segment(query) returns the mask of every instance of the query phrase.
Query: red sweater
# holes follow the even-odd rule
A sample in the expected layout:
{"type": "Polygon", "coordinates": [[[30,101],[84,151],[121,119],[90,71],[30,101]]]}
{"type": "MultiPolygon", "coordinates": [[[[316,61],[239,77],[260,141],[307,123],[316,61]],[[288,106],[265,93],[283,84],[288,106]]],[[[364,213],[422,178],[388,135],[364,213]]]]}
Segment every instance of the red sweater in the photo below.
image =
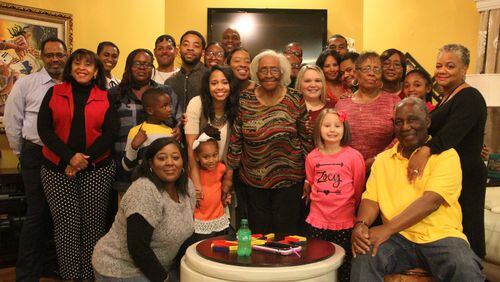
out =
{"type": "MultiPolygon", "coordinates": [[[[65,143],[68,142],[74,111],[74,106],[71,82],[53,86],[53,93],[49,105],[53,115],[53,126],[55,134],[65,143]]],[[[98,137],[102,136],[102,127],[106,113],[110,105],[107,96],[107,91],[99,89],[96,85],[91,90],[85,109],[85,124],[86,148],[90,147],[98,137]]],[[[60,157],[45,146],[42,150],[44,157],[56,165],[60,163],[60,157]]],[[[106,158],[110,155],[110,151],[108,150],[93,162],[97,163],[106,158]]]]}

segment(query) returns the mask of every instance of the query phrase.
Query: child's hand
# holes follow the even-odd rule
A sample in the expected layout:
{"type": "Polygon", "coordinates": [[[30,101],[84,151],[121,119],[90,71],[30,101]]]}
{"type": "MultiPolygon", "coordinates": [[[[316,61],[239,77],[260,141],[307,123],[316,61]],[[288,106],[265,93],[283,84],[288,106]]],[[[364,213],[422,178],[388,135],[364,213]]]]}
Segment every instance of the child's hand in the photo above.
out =
{"type": "Polygon", "coordinates": [[[221,199],[222,201],[222,205],[225,207],[229,205],[230,203],[231,205],[232,199],[232,194],[229,192],[223,192],[222,195],[221,199]]]}
{"type": "Polygon", "coordinates": [[[137,150],[147,139],[147,135],[143,129],[141,128],[135,136],[132,141],[131,144],[132,149],[137,150]]]}
{"type": "Polygon", "coordinates": [[[199,188],[195,187],[195,194],[197,201],[200,200],[202,200],[204,197],[202,188],[199,188]]]}
{"type": "Polygon", "coordinates": [[[181,119],[181,123],[184,127],[186,125],[188,121],[188,117],[186,113],[183,113],[181,119]]]}
{"type": "Polygon", "coordinates": [[[309,183],[308,182],[304,182],[303,190],[302,199],[305,199],[306,206],[309,203],[310,199],[310,190],[311,188],[309,183]]]}
{"type": "Polygon", "coordinates": [[[183,135],[181,129],[179,127],[175,127],[174,129],[173,127],[172,136],[173,138],[180,142],[182,139],[183,135]]]}

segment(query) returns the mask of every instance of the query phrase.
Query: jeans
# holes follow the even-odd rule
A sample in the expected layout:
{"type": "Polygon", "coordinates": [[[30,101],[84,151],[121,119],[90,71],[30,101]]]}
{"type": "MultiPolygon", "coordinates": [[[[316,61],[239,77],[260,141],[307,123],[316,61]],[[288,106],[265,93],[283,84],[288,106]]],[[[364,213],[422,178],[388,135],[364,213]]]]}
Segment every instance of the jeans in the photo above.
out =
{"type": "Polygon", "coordinates": [[[418,244],[412,242],[398,234],[391,236],[388,240],[380,245],[376,256],[372,256],[371,253],[364,254],[359,254],[352,260],[351,281],[383,281],[386,274],[400,273],[406,270],[414,268],[423,268],[427,270],[439,281],[484,281],[485,277],[481,270],[482,268],[480,259],[476,256],[466,241],[459,238],[450,237],[438,240],[432,243],[418,244]]]}
{"type": "Polygon", "coordinates": [[[19,243],[18,258],[16,265],[16,281],[39,281],[45,262],[52,259],[52,267],[57,267],[54,244],[49,244],[52,239],[52,221],[47,202],[42,188],[40,174],[41,163],[43,158],[42,154],[41,147],[32,143],[24,142],[20,156],[21,174],[24,184],[27,201],[27,209],[25,219],[23,222],[19,243]]]}

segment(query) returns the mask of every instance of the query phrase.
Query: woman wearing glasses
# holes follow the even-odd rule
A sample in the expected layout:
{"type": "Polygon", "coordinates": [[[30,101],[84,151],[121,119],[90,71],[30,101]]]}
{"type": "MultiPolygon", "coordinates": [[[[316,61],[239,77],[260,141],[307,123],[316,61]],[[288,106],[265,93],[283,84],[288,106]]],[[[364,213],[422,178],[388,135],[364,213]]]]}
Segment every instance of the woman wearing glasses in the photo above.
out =
{"type": "Polygon", "coordinates": [[[208,44],[205,50],[204,57],[204,63],[207,68],[209,68],[216,65],[223,66],[224,64],[226,55],[224,50],[218,42],[213,42],[209,44],[208,44]]]}
{"type": "Polygon", "coordinates": [[[394,137],[393,122],[393,111],[400,98],[381,90],[380,85],[382,73],[382,67],[380,58],[378,54],[374,52],[365,52],[360,55],[356,61],[355,65],[356,69],[354,75],[359,84],[359,88],[351,99],[341,99],[336,105],[336,109],[346,112],[348,116],[352,134],[352,141],[350,146],[361,152],[364,158],[368,170],[373,162],[376,155],[384,150],[392,141],[394,137]]]}
{"type": "Polygon", "coordinates": [[[341,58],[339,54],[335,51],[331,49],[327,49],[321,53],[316,61],[316,65],[320,67],[324,74],[326,81],[326,89],[327,99],[331,101],[334,106],[340,99],[347,98],[351,97],[352,94],[350,90],[343,85],[341,80],[340,67],[341,58]]]}
{"type": "Polygon", "coordinates": [[[403,83],[405,78],[406,70],[406,62],[404,54],[400,51],[396,49],[388,49],[383,52],[380,57],[382,64],[382,79],[383,85],[382,90],[394,95],[404,98],[404,94],[402,93],[403,87],[403,83]]]}
{"type": "Polygon", "coordinates": [[[136,49],[129,54],[127,58],[122,80],[118,86],[109,89],[110,94],[114,100],[114,106],[117,110],[120,123],[117,139],[114,145],[114,157],[117,167],[116,181],[113,188],[120,192],[125,192],[130,184],[130,173],[124,170],[121,164],[123,157],[128,133],[131,128],[145,121],[146,116],[141,101],[142,95],[147,89],[156,87],[164,89],[170,96],[172,115],[170,119],[164,122],[171,127],[176,129],[177,121],[181,118],[183,106],[178,103],[177,96],[169,86],[157,84],[152,78],[153,62],[153,54],[148,49],[136,49]]]}
{"type": "MultiPolygon", "coordinates": [[[[307,110],[302,96],[298,91],[286,87],[290,82],[290,65],[284,55],[271,50],[267,50],[257,55],[253,60],[250,67],[252,79],[259,85],[253,89],[243,91],[240,96],[238,113],[234,122],[227,159],[230,168],[241,168],[239,172],[242,188],[246,190],[248,201],[248,216],[251,230],[255,233],[261,233],[266,234],[272,232],[280,233],[297,234],[299,227],[302,191],[304,175],[304,156],[311,148],[310,134],[306,130],[306,124],[308,119],[307,110]]],[[[232,174],[231,169],[227,171],[232,174]]]]}

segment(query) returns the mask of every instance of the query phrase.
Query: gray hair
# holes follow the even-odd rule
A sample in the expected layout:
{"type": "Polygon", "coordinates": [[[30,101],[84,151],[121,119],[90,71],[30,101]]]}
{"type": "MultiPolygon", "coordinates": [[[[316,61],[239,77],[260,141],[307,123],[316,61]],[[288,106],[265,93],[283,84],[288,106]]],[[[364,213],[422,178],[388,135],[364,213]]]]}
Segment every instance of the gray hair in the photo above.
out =
{"type": "Polygon", "coordinates": [[[319,66],[315,65],[304,65],[300,70],[297,76],[295,84],[295,89],[302,93],[301,84],[301,82],[306,71],[311,70],[316,71],[319,75],[321,80],[322,86],[321,90],[322,92],[320,96],[320,100],[324,103],[326,103],[326,81],[323,72],[319,66]]]}
{"type": "Polygon", "coordinates": [[[413,105],[414,107],[415,108],[419,110],[425,114],[424,118],[428,118],[429,116],[429,112],[424,100],[420,98],[412,96],[405,98],[398,103],[395,107],[395,111],[399,108],[401,108],[407,105],[413,105]]]}
{"type": "Polygon", "coordinates": [[[290,76],[291,74],[291,66],[289,62],[285,56],[281,53],[277,53],[276,51],[272,50],[265,50],[254,57],[251,63],[250,68],[251,79],[257,83],[257,84],[261,84],[257,74],[260,61],[263,57],[270,56],[278,59],[281,72],[282,72],[281,80],[281,84],[286,87],[290,84],[291,80],[290,76]]]}
{"type": "Polygon", "coordinates": [[[438,57],[442,55],[442,54],[446,52],[450,52],[455,54],[459,57],[461,61],[465,66],[469,66],[470,60],[470,51],[464,46],[460,44],[447,44],[440,48],[438,53],[438,57]]]}

